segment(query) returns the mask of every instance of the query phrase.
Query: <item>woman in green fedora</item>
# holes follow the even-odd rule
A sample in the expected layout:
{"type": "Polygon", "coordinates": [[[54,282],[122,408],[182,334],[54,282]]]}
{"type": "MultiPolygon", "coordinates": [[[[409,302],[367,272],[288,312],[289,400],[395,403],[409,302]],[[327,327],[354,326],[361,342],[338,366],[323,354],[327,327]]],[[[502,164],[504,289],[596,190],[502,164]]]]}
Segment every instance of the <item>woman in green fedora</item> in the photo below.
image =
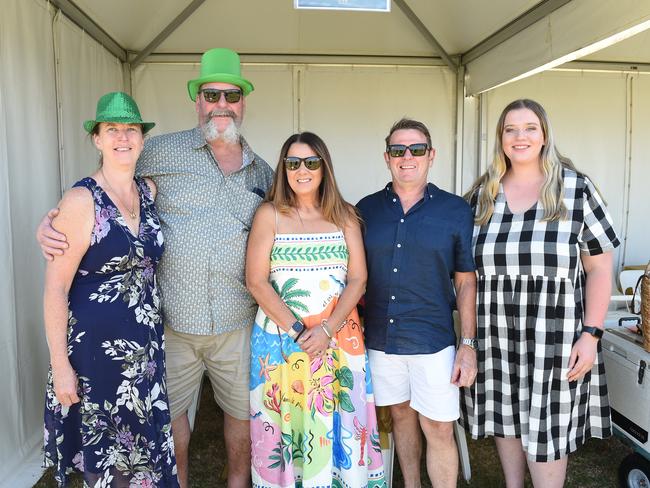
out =
{"type": "Polygon", "coordinates": [[[94,174],[77,182],[62,198],[54,225],[67,236],[69,247],[66,253],[47,263],[44,294],[45,326],[50,354],[51,366],[46,390],[44,444],[44,465],[55,467],[55,478],[60,486],[67,486],[69,473],[81,472],[86,486],[137,487],[178,487],[166,390],[163,329],[155,271],[164,249],[159,220],[154,204],[156,189],[152,181],[134,177],[136,162],[143,148],[145,135],[155,124],[143,121],[135,101],[127,93],[113,92],[99,98],[95,119],[82,124],[101,154],[100,167],[94,174]]]}

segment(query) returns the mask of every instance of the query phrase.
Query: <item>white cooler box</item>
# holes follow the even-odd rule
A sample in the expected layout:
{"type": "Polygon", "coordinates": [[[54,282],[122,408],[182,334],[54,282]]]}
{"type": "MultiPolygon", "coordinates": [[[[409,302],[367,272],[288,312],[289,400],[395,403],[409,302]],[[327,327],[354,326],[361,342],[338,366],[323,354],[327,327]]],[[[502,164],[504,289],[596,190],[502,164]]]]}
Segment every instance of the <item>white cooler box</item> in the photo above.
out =
{"type": "Polygon", "coordinates": [[[612,417],[616,434],[633,447],[636,452],[623,460],[619,470],[619,479],[622,487],[650,487],[650,437],[650,354],[643,349],[641,336],[623,327],[607,327],[602,340],[602,344],[612,417]]]}

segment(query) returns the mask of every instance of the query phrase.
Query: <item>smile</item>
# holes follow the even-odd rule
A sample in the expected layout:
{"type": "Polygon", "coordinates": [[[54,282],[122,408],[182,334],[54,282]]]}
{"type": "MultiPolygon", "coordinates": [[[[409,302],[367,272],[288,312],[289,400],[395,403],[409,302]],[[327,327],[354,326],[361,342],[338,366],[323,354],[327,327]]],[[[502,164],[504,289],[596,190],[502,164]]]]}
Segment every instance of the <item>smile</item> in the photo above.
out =
{"type": "Polygon", "coordinates": [[[311,178],[304,178],[302,179],[297,179],[296,181],[299,183],[307,183],[311,181],[311,178]]]}
{"type": "Polygon", "coordinates": [[[400,169],[416,169],[416,165],[399,165],[400,169]]]}

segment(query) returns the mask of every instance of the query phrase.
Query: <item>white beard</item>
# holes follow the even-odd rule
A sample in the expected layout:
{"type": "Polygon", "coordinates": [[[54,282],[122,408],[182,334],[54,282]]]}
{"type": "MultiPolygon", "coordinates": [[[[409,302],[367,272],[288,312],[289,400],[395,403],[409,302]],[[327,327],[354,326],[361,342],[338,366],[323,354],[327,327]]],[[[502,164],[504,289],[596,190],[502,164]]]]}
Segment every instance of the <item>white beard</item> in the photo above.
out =
{"type": "Polygon", "coordinates": [[[204,136],[207,141],[212,142],[220,140],[228,144],[237,144],[240,140],[240,134],[239,129],[233,118],[231,118],[229,124],[224,130],[220,132],[214,120],[214,116],[211,116],[209,120],[202,125],[201,128],[204,136]]]}

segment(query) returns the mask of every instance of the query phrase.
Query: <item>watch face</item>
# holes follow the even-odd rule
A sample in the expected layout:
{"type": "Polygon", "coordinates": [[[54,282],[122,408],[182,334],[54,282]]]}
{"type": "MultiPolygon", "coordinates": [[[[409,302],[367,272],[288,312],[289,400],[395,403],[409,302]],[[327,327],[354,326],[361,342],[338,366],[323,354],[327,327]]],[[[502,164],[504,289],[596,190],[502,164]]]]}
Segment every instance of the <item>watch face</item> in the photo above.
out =
{"type": "Polygon", "coordinates": [[[300,321],[296,321],[292,326],[292,330],[293,330],[297,333],[303,332],[304,326],[300,321]]]}

